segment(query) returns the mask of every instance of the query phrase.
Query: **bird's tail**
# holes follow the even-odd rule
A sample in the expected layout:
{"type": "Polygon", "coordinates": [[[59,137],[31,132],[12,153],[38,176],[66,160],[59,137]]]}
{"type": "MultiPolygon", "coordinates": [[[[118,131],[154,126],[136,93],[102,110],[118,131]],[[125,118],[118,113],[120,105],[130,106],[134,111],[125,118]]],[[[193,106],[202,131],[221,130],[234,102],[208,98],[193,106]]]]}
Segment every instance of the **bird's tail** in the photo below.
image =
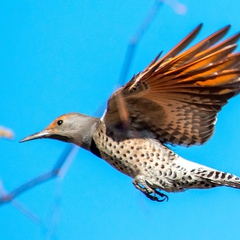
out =
{"type": "Polygon", "coordinates": [[[205,172],[203,172],[200,174],[202,179],[209,181],[216,186],[225,186],[235,188],[239,188],[240,190],[240,177],[237,176],[229,173],[223,172],[216,170],[210,170],[206,171],[205,169],[205,172]]]}

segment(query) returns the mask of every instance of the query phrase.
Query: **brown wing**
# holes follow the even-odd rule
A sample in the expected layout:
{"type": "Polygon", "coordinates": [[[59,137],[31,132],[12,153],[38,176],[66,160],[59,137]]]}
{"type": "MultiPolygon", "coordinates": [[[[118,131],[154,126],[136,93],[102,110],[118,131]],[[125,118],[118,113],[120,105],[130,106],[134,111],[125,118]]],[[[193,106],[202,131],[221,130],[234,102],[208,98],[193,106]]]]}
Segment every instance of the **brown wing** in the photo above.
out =
{"type": "Polygon", "coordinates": [[[187,50],[181,53],[180,52],[190,43],[200,30],[201,24],[196,28],[172,50],[161,59],[155,58],[149,66],[141,73],[135,76],[124,86],[115,92],[109,99],[108,104],[107,111],[103,119],[108,128],[120,128],[127,124],[130,130],[134,130],[142,136],[145,134],[156,138],[163,143],[186,145],[202,144],[208,140],[213,132],[217,114],[230,98],[239,93],[240,89],[240,53],[232,53],[236,47],[236,43],[240,36],[240,32],[222,42],[216,44],[226,33],[230,26],[225,27],[221,29],[187,50]]]}

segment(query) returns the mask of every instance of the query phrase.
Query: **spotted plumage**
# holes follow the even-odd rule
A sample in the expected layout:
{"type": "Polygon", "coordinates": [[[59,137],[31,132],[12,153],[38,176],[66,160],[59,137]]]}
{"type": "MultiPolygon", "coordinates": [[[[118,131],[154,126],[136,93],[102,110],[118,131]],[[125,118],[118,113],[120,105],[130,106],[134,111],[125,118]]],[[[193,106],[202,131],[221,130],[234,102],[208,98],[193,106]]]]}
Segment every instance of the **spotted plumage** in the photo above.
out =
{"type": "Polygon", "coordinates": [[[161,201],[168,197],[161,190],[168,192],[178,192],[193,188],[210,188],[218,186],[225,186],[240,188],[240,179],[232,174],[221,172],[187,160],[179,156],[170,149],[167,144],[190,146],[204,144],[213,134],[217,114],[227,102],[231,98],[238,94],[240,90],[240,53],[233,53],[240,35],[239,33],[221,42],[217,43],[228,32],[229,26],[221,29],[207,38],[185,51],[181,52],[194,38],[200,30],[201,24],[172,50],[162,58],[158,55],[145,70],[132,78],[126,85],[119,89],[109,98],[106,111],[102,118],[94,118],[78,113],[71,113],[59,117],[45,129],[22,140],[26,141],[38,138],[51,138],[74,143],[86,149],[106,161],[119,171],[133,178],[133,185],[152,200],[161,201]]]}

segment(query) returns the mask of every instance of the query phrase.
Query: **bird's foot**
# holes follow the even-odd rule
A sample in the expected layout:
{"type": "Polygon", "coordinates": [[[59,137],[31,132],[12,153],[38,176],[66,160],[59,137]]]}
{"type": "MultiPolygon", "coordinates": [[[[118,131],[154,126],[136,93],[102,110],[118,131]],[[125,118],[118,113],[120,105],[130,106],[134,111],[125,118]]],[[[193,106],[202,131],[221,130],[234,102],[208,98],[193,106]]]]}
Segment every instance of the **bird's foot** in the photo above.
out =
{"type": "Polygon", "coordinates": [[[143,193],[146,194],[144,195],[150,199],[150,200],[160,202],[168,201],[168,196],[160,192],[161,191],[155,188],[156,189],[154,189],[150,187],[150,183],[142,176],[138,176],[134,179],[133,183],[135,187],[143,193]]]}

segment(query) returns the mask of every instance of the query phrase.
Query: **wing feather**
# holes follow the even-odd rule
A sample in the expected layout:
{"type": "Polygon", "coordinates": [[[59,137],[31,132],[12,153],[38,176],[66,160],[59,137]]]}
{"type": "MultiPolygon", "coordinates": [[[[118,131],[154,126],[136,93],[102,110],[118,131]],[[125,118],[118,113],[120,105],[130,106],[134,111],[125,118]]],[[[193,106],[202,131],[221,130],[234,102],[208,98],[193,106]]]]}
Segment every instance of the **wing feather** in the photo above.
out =
{"type": "Polygon", "coordinates": [[[139,137],[153,137],[163,143],[183,145],[188,146],[198,144],[202,144],[210,138],[213,132],[217,114],[227,102],[231,98],[240,92],[240,53],[233,53],[237,45],[236,43],[240,36],[240,32],[223,41],[219,42],[229,30],[230,25],[223,28],[183,52],[181,51],[188,45],[189,45],[199,32],[201,28],[202,24],[200,24],[184,39],[163,57],[159,59],[160,54],[152,61],[144,71],[135,76],[124,86],[116,91],[109,99],[106,113],[103,118],[108,129],[122,129],[124,119],[121,115],[123,107],[118,107],[120,101],[126,110],[124,114],[128,122],[128,131],[133,132],[137,132],[139,137]]]}

